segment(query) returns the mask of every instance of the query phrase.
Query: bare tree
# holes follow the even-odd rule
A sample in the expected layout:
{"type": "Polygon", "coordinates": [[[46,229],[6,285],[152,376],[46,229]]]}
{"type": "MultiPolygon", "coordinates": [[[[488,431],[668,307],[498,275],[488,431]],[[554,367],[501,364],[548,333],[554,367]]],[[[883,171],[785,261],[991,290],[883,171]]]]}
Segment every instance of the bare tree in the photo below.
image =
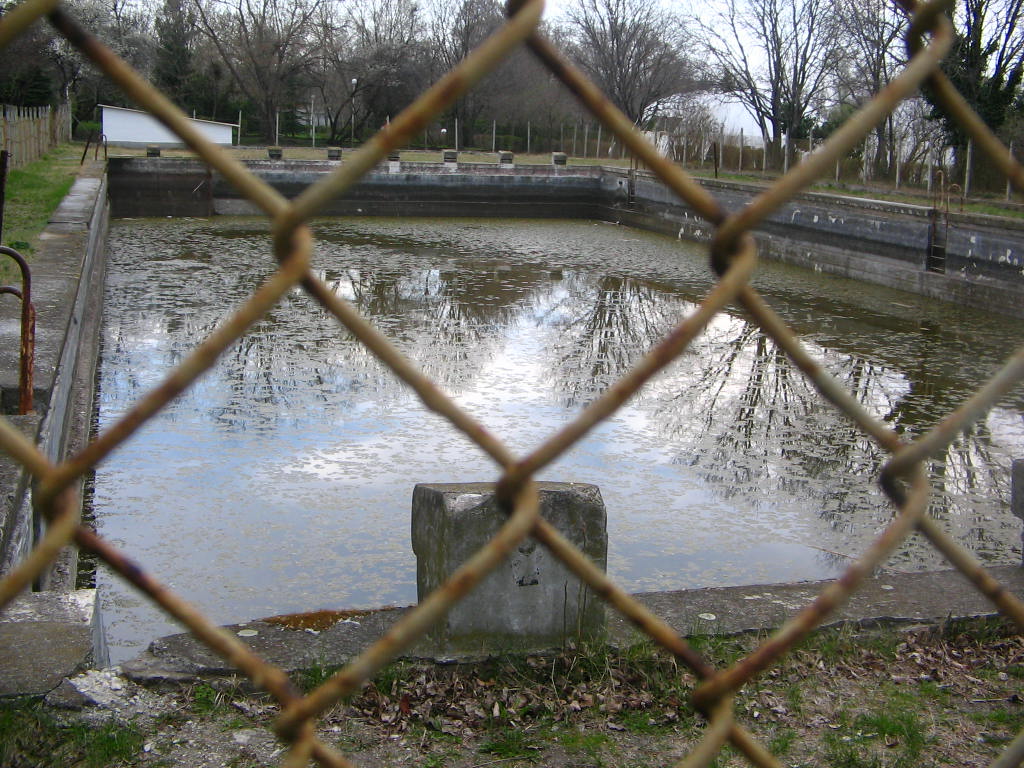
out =
{"type": "Polygon", "coordinates": [[[718,65],[723,90],[737,98],[757,123],[770,157],[777,160],[781,157],[782,135],[795,136],[803,125],[812,105],[821,100],[829,87],[839,59],[839,31],[832,3],[827,0],[723,0],[723,6],[714,14],[712,22],[702,22],[706,54],[718,65]]]}
{"type": "Polygon", "coordinates": [[[347,14],[348,26],[352,31],[357,73],[358,113],[372,127],[377,127],[410,103],[427,83],[427,73],[423,13],[414,0],[370,0],[349,6],[347,14]]]}
{"type": "Polygon", "coordinates": [[[355,43],[351,28],[339,4],[325,3],[320,7],[314,25],[314,48],[313,61],[310,68],[311,105],[313,114],[325,118],[329,130],[328,143],[338,143],[343,137],[345,128],[351,120],[353,134],[355,117],[354,108],[356,86],[351,81],[358,78],[359,72],[355,43]]]}
{"type": "Polygon", "coordinates": [[[902,164],[907,170],[903,175],[919,184],[926,180],[925,169],[930,161],[935,159],[935,147],[944,147],[944,139],[941,126],[934,120],[930,118],[930,106],[921,98],[914,98],[901,103],[894,111],[889,122],[891,135],[899,151],[902,164]]]}
{"type": "MultiPolygon", "coordinates": [[[[496,0],[436,0],[431,9],[429,38],[434,60],[434,78],[439,77],[451,69],[488,36],[503,23],[504,17],[501,6],[496,0]]],[[[501,80],[493,74],[482,83],[460,98],[449,111],[450,116],[459,120],[461,145],[465,145],[475,122],[493,102],[493,93],[487,88],[501,80]]]]}
{"type": "MultiPolygon", "coordinates": [[[[149,76],[152,66],[154,45],[148,10],[132,0],[71,0],[67,6],[82,26],[92,32],[120,57],[145,76],[149,76]]],[[[124,105],[129,103],[123,92],[62,36],[55,36],[51,42],[48,52],[62,82],[61,91],[70,87],[75,90],[75,115],[80,119],[88,120],[94,118],[96,105],[101,103],[124,105]]]]}
{"type": "MultiPolygon", "coordinates": [[[[859,108],[889,84],[897,68],[906,61],[902,40],[907,21],[905,15],[889,0],[842,0],[836,6],[843,31],[844,51],[837,75],[838,102],[859,108]]],[[[875,156],[872,161],[877,175],[893,168],[897,147],[894,118],[891,114],[887,120],[875,126],[875,156]]]]}
{"type": "Polygon", "coordinates": [[[669,15],[653,0],[578,0],[565,12],[576,61],[624,114],[636,124],[645,127],[655,119],[664,105],[679,95],[707,87],[706,79],[699,75],[695,64],[684,56],[685,31],[679,20],[669,15]]]}
{"type": "Polygon", "coordinates": [[[305,93],[303,85],[313,62],[313,24],[321,5],[328,0],[194,0],[201,30],[216,49],[241,91],[258,110],[264,137],[268,142],[274,140],[275,121],[277,110],[293,106],[297,97],[305,93]]]}
{"type": "Polygon", "coordinates": [[[668,149],[672,158],[684,164],[691,161],[701,162],[707,139],[718,133],[720,125],[708,105],[696,97],[683,104],[677,105],[672,114],[661,118],[660,125],[668,136],[668,149]]]}

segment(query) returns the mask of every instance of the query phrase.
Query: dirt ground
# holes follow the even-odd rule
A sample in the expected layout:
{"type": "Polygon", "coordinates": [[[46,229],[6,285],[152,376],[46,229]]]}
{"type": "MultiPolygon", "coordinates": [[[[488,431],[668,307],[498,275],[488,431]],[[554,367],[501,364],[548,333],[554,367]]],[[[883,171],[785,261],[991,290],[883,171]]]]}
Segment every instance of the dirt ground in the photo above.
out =
{"type": "MultiPolygon", "coordinates": [[[[464,768],[505,765],[640,767],[670,765],[682,758],[704,734],[704,720],[686,703],[695,683],[693,676],[647,645],[623,651],[603,649],[569,650],[556,656],[493,660],[483,664],[442,666],[402,662],[390,665],[349,702],[336,705],[318,724],[319,737],[360,766],[413,766],[464,768]]],[[[1024,640],[997,625],[975,623],[966,627],[819,633],[795,653],[744,688],[736,699],[736,717],[786,766],[988,766],[1024,726],[1024,640]]],[[[5,704],[0,710],[0,766],[94,765],[219,767],[282,765],[287,752],[270,730],[279,708],[266,696],[244,693],[237,681],[209,680],[165,693],[142,688],[121,677],[116,668],[85,673],[41,703],[5,704]]],[[[703,653],[720,666],[740,658],[758,638],[708,638],[693,640],[703,653]]],[[[328,675],[328,670],[312,670],[295,682],[308,691],[328,675]]],[[[720,766],[750,764],[730,746],[715,761],[720,766]]]]}

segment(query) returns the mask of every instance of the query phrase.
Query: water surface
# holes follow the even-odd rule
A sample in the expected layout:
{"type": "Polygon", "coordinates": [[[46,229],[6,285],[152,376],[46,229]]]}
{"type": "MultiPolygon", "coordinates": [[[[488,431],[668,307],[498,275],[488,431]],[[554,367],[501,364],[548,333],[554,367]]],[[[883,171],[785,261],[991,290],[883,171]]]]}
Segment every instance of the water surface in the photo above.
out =
{"type": "MultiPolygon", "coordinates": [[[[214,368],[96,471],[95,511],[99,530],[220,623],[294,611],[410,603],[415,600],[415,562],[410,543],[409,506],[414,483],[493,480],[497,471],[483,453],[433,415],[340,325],[296,289],[226,353],[214,368]]],[[[630,591],[822,578],[838,573],[890,520],[894,512],[874,483],[883,454],[819,396],[772,341],[734,312],[719,316],[686,354],[540,478],[597,483],[608,507],[609,572],[630,591]]],[[[555,221],[336,219],[316,223],[315,267],[333,291],[351,302],[453,397],[517,452],[528,451],[597,396],[689,311],[712,284],[705,256],[697,246],[608,224],[555,221]]],[[[803,337],[809,349],[872,413],[908,435],[925,431],[988,377],[1024,338],[1018,322],[788,267],[762,264],[755,284],[803,337]]],[[[121,222],[112,225],[100,389],[99,426],[105,429],[247,297],[273,268],[264,221],[229,219],[121,222]]],[[[929,467],[935,490],[931,510],[946,530],[988,563],[1020,561],[1020,526],[1008,511],[1009,461],[1024,454],[1024,394],[1018,389],[929,467]]],[[[102,571],[98,576],[113,659],[129,657],[151,638],[178,630],[119,580],[102,571]]],[[[916,537],[898,549],[888,567],[905,571],[945,567],[941,558],[916,537]]]]}

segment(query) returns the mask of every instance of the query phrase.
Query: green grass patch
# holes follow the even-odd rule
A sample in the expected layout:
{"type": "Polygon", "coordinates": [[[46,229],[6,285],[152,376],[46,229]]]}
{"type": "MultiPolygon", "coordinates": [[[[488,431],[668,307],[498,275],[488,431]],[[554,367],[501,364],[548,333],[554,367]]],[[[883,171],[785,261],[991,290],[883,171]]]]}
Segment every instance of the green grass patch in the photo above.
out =
{"type": "Polygon", "coordinates": [[[1017,679],[1024,678],[1024,664],[1012,664],[1007,666],[1004,670],[1009,677],[1017,679]]]}
{"type": "Polygon", "coordinates": [[[971,643],[986,643],[1010,637],[1016,634],[1016,630],[1009,620],[999,616],[973,619],[952,619],[944,622],[934,630],[937,637],[949,640],[958,644],[971,643]]]}
{"type": "Polygon", "coordinates": [[[798,682],[794,682],[787,686],[784,691],[784,697],[790,711],[793,715],[798,717],[802,714],[804,707],[804,691],[802,685],[798,682]]]}
{"type": "Polygon", "coordinates": [[[883,768],[884,764],[880,756],[876,754],[867,754],[848,736],[841,736],[831,733],[827,733],[824,738],[826,763],[831,768],[883,768]]]}
{"type": "Polygon", "coordinates": [[[750,636],[728,636],[709,634],[692,634],[686,639],[691,646],[714,666],[719,667],[731,666],[745,656],[756,643],[757,638],[750,636]]]}
{"type": "Polygon", "coordinates": [[[780,757],[785,755],[790,751],[797,739],[797,733],[791,728],[782,728],[772,733],[767,743],[768,749],[773,754],[780,757]]]}
{"type": "Polygon", "coordinates": [[[605,733],[599,731],[570,729],[557,738],[568,754],[584,754],[595,760],[599,758],[603,750],[612,745],[612,739],[605,733]]]}
{"type": "Polygon", "coordinates": [[[646,710],[625,710],[618,714],[618,720],[627,731],[638,734],[656,735],[671,731],[671,728],[659,721],[654,712],[646,710]]]}
{"type": "Polygon", "coordinates": [[[448,765],[449,761],[457,757],[457,753],[449,751],[443,752],[435,752],[427,755],[422,758],[420,764],[424,768],[444,768],[448,765]]]}
{"type": "Polygon", "coordinates": [[[144,737],[134,723],[120,723],[110,722],[97,726],[84,723],[63,723],[38,705],[0,704],[0,766],[35,766],[39,768],[65,768],[70,765],[85,768],[103,768],[128,764],[141,750],[144,737]]]}
{"type": "Polygon", "coordinates": [[[837,714],[836,720],[839,727],[824,733],[823,742],[826,764],[832,768],[910,768],[921,764],[922,754],[929,740],[918,713],[926,710],[925,702],[917,693],[898,690],[893,687],[882,691],[881,702],[855,715],[844,710],[837,714]]]}
{"type": "Polygon", "coordinates": [[[192,690],[192,708],[198,714],[208,714],[214,712],[220,708],[221,704],[219,697],[218,692],[210,686],[204,683],[198,683],[192,690]]]}
{"type": "MultiPolygon", "coordinates": [[[[47,224],[51,216],[70,189],[79,168],[79,149],[71,144],[59,147],[42,158],[22,168],[9,171],[5,193],[2,243],[17,250],[30,259],[37,248],[40,234],[47,224]]],[[[9,284],[20,277],[16,266],[6,258],[0,261],[0,283],[9,284]]]]}
{"type": "Polygon", "coordinates": [[[304,670],[298,672],[294,681],[297,687],[305,693],[309,693],[317,688],[332,676],[341,667],[337,666],[325,666],[317,664],[317,666],[304,670]]]}
{"type": "Polygon", "coordinates": [[[854,722],[855,727],[861,729],[865,738],[875,737],[884,740],[887,747],[899,749],[908,760],[918,757],[926,742],[926,735],[916,712],[905,709],[887,708],[863,714],[857,717],[854,722]]]}
{"type": "Polygon", "coordinates": [[[502,760],[523,760],[534,761],[544,746],[538,739],[517,729],[508,729],[504,733],[497,735],[481,744],[478,751],[483,754],[491,755],[502,760]]]}
{"type": "Polygon", "coordinates": [[[971,717],[974,721],[990,727],[1005,729],[1013,732],[1017,732],[1024,728],[1024,709],[1018,706],[1013,709],[1001,708],[987,711],[971,713],[971,717]]]}
{"type": "Polygon", "coordinates": [[[948,689],[944,687],[932,680],[922,680],[917,683],[917,689],[921,696],[931,701],[935,701],[941,703],[948,702],[951,695],[948,689]]]}

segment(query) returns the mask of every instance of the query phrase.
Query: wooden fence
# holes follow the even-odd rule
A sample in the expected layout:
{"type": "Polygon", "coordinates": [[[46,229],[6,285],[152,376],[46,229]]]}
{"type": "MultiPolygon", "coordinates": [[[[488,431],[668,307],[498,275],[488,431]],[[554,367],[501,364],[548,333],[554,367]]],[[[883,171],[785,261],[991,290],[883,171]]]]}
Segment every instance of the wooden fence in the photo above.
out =
{"type": "Polygon", "coordinates": [[[70,106],[66,103],[55,108],[50,106],[40,107],[21,107],[2,104],[2,118],[0,118],[0,148],[9,152],[9,167],[16,168],[21,167],[40,157],[60,143],[71,141],[70,106]]]}

